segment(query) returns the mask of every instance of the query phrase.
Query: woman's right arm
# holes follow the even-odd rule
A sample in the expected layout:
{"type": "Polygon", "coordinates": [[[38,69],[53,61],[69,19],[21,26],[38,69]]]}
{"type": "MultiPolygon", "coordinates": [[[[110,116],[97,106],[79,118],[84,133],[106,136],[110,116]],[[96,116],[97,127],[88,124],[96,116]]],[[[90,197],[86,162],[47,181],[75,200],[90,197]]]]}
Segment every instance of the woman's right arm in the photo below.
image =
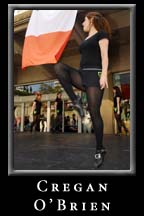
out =
{"type": "Polygon", "coordinates": [[[57,114],[57,106],[58,102],[56,100],[55,103],[55,118],[57,114]]]}
{"type": "Polygon", "coordinates": [[[33,102],[32,107],[31,113],[32,112],[33,113],[35,109],[36,105],[36,102],[33,102]]]}
{"type": "Polygon", "coordinates": [[[120,112],[120,97],[116,97],[117,105],[117,113],[119,116],[120,112]]]}
{"type": "Polygon", "coordinates": [[[100,49],[101,53],[102,65],[102,73],[100,79],[100,85],[101,89],[104,89],[106,86],[108,89],[107,73],[108,75],[108,65],[109,61],[108,56],[108,52],[109,40],[105,38],[103,40],[102,38],[99,42],[100,49]]]}
{"type": "Polygon", "coordinates": [[[57,110],[57,102],[55,100],[55,104],[54,107],[55,105],[55,110],[57,110]]]}

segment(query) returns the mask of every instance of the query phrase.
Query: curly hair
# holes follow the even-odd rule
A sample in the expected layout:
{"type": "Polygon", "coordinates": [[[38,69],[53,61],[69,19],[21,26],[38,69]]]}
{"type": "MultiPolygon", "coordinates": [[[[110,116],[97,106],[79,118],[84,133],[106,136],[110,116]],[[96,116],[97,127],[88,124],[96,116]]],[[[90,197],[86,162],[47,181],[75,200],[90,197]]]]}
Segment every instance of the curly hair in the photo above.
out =
{"type": "Polygon", "coordinates": [[[101,13],[97,12],[88,12],[86,15],[87,18],[92,20],[94,27],[99,31],[103,30],[109,34],[109,37],[111,37],[111,29],[110,25],[108,21],[101,13]]]}
{"type": "Polygon", "coordinates": [[[120,97],[122,97],[122,93],[119,87],[117,86],[113,86],[113,88],[116,92],[116,95],[120,97]]]}

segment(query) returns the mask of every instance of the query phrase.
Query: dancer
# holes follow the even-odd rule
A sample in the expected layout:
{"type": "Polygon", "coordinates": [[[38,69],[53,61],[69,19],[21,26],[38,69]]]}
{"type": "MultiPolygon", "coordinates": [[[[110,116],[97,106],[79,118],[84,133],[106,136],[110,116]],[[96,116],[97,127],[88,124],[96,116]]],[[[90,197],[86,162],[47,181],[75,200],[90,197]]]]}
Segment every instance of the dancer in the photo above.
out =
{"type": "Polygon", "coordinates": [[[117,135],[121,136],[119,135],[121,135],[121,130],[123,126],[124,129],[127,136],[128,134],[128,129],[127,129],[125,124],[123,120],[121,118],[122,109],[121,104],[122,94],[120,88],[118,86],[114,86],[113,88],[113,92],[114,98],[113,96],[114,106],[114,114],[117,124],[117,128],[118,130],[117,135]]]}
{"type": "Polygon", "coordinates": [[[65,64],[59,62],[59,63],[55,64],[55,69],[57,77],[63,87],[69,96],[72,102],[74,107],[78,112],[81,117],[84,117],[84,112],[82,108],[81,99],[75,94],[73,90],[73,86],[82,91],[85,91],[86,93],[88,103],[88,107],[91,117],[93,125],[94,132],[96,139],[96,143],[95,162],[97,167],[101,166],[104,160],[104,154],[106,151],[103,145],[103,122],[100,111],[101,104],[105,87],[109,88],[108,87],[107,75],[108,71],[108,62],[109,64],[108,55],[109,40],[110,38],[111,32],[109,23],[103,15],[97,12],[89,12],[85,17],[84,21],[82,24],[84,32],[88,32],[88,35],[82,43],[81,43],[79,48],[81,57],[80,68],[78,69],[73,68],[65,64]]]}

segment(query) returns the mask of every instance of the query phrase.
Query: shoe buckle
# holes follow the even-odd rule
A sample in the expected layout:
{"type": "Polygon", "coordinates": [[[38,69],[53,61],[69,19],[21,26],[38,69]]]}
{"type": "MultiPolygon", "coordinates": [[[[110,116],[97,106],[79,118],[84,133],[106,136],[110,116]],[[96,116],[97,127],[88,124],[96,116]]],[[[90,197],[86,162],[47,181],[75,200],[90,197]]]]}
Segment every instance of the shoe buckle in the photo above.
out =
{"type": "Polygon", "coordinates": [[[96,153],[98,154],[95,154],[95,159],[100,159],[101,158],[101,154],[100,153],[96,153]]]}

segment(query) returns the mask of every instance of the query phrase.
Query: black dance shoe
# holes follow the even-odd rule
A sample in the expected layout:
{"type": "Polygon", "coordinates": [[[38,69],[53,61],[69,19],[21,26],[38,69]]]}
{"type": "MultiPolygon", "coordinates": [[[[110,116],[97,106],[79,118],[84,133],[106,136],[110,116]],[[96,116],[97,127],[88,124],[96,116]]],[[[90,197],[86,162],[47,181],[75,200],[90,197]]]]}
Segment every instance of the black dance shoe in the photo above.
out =
{"type": "Polygon", "coordinates": [[[99,150],[101,154],[106,154],[106,152],[107,152],[105,147],[103,147],[99,150]]]}
{"type": "Polygon", "coordinates": [[[95,156],[95,164],[96,168],[99,168],[103,163],[103,158],[101,153],[96,153],[95,156]]]}
{"type": "Polygon", "coordinates": [[[100,168],[98,167],[102,166],[103,162],[104,162],[104,158],[106,151],[104,148],[102,149],[97,151],[95,155],[95,164],[96,168],[100,168]]]}
{"type": "Polygon", "coordinates": [[[114,135],[116,136],[121,136],[123,134],[119,132],[114,135]]]}
{"type": "Polygon", "coordinates": [[[79,114],[82,119],[84,116],[84,112],[82,107],[81,98],[79,97],[77,97],[77,99],[73,105],[73,108],[76,109],[76,110],[79,114]]]}

